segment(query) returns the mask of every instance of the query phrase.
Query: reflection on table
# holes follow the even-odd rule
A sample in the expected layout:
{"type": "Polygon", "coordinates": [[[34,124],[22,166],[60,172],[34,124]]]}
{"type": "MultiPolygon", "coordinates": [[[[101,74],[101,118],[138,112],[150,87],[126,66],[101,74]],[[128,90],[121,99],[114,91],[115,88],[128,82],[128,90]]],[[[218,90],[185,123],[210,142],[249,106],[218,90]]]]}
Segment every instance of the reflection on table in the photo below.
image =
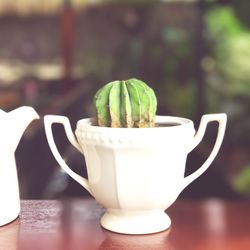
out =
{"type": "Polygon", "coordinates": [[[71,199],[62,201],[48,200],[21,201],[22,209],[20,218],[9,224],[0,228],[0,249],[6,249],[10,250],[14,249],[23,250],[35,249],[48,250],[68,250],[75,249],[99,250],[122,249],[126,250],[139,249],[150,249],[159,250],[163,249],[172,250],[231,250],[248,249],[250,245],[250,221],[249,216],[250,206],[250,202],[246,201],[224,201],[211,199],[209,200],[179,200],[171,207],[167,211],[172,221],[172,225],[169,230],[154,234],[146,235],[126,235],[114,233],[101,228],[99,221],[100,217],[105,210],[92,199],[71,199]]]}

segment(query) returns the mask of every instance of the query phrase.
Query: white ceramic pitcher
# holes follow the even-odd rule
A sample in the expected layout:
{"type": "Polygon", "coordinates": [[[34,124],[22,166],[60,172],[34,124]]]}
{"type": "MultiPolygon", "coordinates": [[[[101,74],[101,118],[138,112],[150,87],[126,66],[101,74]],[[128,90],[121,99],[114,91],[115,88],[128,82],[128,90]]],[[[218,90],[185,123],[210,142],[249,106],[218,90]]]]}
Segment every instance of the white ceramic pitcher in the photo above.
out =
{"type": "Polygon", "coordinates": [[[5,112],[0,109],[0,226],[8,223],[14,220],[19,215],[20,209],[19,189],[18,182],[16,167],[15,156],[15,151],[18,144],[24,131],[29,124],[33,119],[38,119],[39,117],[35,110],[31,107],[24,106],[14,110],[10,112],[5,112]]]}
{"type": "Polygon", "coordinates": [[[212,162],[217,154],[223,140],[227,119],[225,114],[209,114],[202,117],[199,129],[196,134],[192,121],[184,118],[165,116],[156,116],[157,128],[111,128],[95,126],[94,120],[88,118],[77,121],[76,140],[67,117],[49,115],[45,116],[45,127],[48,143],[56,159],[63,169],[74,179],[90,192],[97,201],[108,210],[101,219],[101,225],[106,229],[120,233],[135,234],[144,234],[158,232],[167,229],[172,222],[164,211],[174,202],[183,189],[204,172],[212,162]],[[69,140],[85,157],[87,167],[88,179],[83,178],[71,170],[65,162],[58,151],[54,141],[51,127],[53,123],[63,124],[69,140]],[[200,168],[189,176],[184,177],[187,154],[198,145],[203,137],[208,123],[216,120],[219,124],[218,135],[214,147],[209,157],[200,168]]]}

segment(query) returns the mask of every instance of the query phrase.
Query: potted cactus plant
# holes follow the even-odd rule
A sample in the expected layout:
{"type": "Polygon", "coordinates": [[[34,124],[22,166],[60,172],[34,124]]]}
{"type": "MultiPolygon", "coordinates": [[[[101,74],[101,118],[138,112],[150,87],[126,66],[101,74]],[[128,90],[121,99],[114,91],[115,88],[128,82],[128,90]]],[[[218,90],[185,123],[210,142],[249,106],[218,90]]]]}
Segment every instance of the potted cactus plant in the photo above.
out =
{"type": "Polygon", "coordinates": [[[182,190],[205,171],[214,159],[219,149],[223,139],[226,123],[226,114],[212,114],[203,116],[197,133],[192,121],[185,118],[169,116],[156,116],[157,101],[154,91],[145,83],[136,79],[130,79],[125,81],[113,81],[103,86],[96,94],[94,98],[96,110],[96,117],[80,119],[77,123],[75,135],[72,131],[68,117],[49,115],[45,116],[45,129],[49,145],[53,154],[61,167],[90,193],[106,210],[101,219],[101,225],[105,228],[114,232],[132,234],[144,234],[158,232],[169,228],[171,221],[165,211],[176,199],[182,190]],[[54,141],[51,127],[53,123],[61,123],[64,127],[69,141],[85,156],[88,178],[84,178],[71,170],[58,151],[54,141]],[[219,122],[218,136],[211,154],[205,162],[197,171],[186,177],[184,176],[186,159],[189,152],[199,144],[205,132],[207,124],[212,121],[219,122]]]}
{"type": "Polygon", "coordinates": [[[109,83],[104,86],[96,93],[95,98],[95,104],[97,117],[97,121],[98,125],[102,127],[125,128],[146,128],[155,126],[155,120],[157,101],[154,91],[145,83],[137,79],[130,79],[126,81],[114,81],[109,83]]]}

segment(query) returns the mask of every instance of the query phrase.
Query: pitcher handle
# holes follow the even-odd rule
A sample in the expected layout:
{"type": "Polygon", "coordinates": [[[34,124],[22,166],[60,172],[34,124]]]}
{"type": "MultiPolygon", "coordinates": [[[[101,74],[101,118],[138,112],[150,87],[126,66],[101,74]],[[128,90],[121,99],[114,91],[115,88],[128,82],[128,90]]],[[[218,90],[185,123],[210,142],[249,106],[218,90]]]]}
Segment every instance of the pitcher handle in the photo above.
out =
{"type": "Polygon", "coordinates": [[[48,143],[53,154],[58,163],[66,173],[70,176],[81,185],[92,195],[89,183],[87,179],[74,172],[66,163],[63,159],[59,152],[55,143],[53,135],[52,128],[53,123],[57,123],[63,125],[68,139],[73,146],[81,152],[82,152],[81,148],[75,137],[74,133],[73,132],[68,118],[64,116],[50,115],[45,115],[44,118],[45,131],[48,143]]]}
{"type": "Polygon", "coordinates": [[[215,144],[209,156],[202,166],[197,170],[195,172],[184,178],[184,185],[183,189],[187,186],[207,170],[210,165],[215,158],[221,146],[224,137],[226,126],[227,119],[227,115],[223,113],[221,114],[213,114],[203,115],[201,119],[200,125],[197,133],[196,134],[190,151],[192,150],[200,143],[204,136],[208,123],[215,121],[219,122],[218,132],[215,144]]]}

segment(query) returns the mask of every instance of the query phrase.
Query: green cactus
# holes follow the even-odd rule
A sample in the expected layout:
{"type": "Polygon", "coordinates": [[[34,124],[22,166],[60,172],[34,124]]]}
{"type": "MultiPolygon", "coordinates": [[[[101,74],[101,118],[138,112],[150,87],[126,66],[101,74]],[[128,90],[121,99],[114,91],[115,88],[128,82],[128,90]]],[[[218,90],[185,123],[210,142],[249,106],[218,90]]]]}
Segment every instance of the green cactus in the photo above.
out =
{"type": "Polygon", "coordinates": [[[94,98],[97,116],[97,122],[99,126],[106,127],[113,127],[136,128],[155,127],[155,116],[156,112],[157,100],[154,92],[147,84],[140,80],[136,79],[130,79],[125,81],[114,81],[107,84],[97,91],[94,98]]]}

